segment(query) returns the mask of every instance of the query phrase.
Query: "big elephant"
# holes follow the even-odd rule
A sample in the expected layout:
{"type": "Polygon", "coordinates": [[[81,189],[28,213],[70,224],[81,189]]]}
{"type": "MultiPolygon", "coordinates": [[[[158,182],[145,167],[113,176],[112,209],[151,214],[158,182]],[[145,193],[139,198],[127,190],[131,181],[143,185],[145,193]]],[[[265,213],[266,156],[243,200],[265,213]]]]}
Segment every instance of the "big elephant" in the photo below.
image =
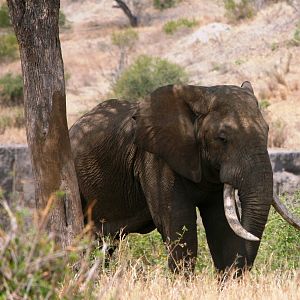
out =
{"type": "Polygon", "coordinates": [[[229,85],[207,87],[187,85],[169,85],[157,89],[141,102],[127,102],[114,99],[102,103],[81,117],[70,129],[70,139],[84,211],[93,203],[92,218],[96,232],[106,235],[110,234],[118,238],[118,232],[122,229],[123,234],[134,233],[147,233],[157,228],[169,250],[169,267],[174,271],[183,266],[193,270],[197,253],[197,218],[196,209],[198,208],[203,222],[210,251],[216,268],[222,272],[233,265],[240,273],[243,269],[251,267],[255,259],[271,205],[288,221],[299,229],[300,224],[273,195],[273,183],[272,170],[267,150],[268,126],[261,113],[250,82],[244,82],[241,87],[229,85]],[[237,209],[235,193],[238,193],[241,209],[237,209]]]}

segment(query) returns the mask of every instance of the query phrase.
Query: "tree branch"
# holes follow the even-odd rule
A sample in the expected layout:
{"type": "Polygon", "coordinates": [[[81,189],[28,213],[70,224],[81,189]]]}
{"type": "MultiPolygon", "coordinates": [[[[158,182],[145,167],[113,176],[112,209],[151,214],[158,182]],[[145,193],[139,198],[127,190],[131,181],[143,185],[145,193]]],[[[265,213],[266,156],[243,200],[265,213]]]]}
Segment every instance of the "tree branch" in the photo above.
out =
{"type": "Polygon", "coordinates": [[[112,7],[114,8],[118,8],[122,9],[125,14],[128,18],[132,27],[137,27],[138,25],[138,21],[136,16],[132,14],[131,10],[129,8],[126,4],[126,3],[120,0],[115,0],[117,3],[118,4],[112,7]]]}

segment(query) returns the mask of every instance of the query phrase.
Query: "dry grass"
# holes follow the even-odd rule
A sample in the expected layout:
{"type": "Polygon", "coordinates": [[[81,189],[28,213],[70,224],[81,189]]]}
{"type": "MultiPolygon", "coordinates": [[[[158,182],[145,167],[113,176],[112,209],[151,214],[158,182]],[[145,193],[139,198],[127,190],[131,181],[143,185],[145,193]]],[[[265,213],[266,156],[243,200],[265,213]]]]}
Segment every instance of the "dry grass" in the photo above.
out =
{"type": "Polygon", "coordinates": [[[230,280],[221,291],[217,280],[212,276],[208,274],[199,274],[186,281],[183,277],[173,278],[168,278],[159,270],[154,270],[141,277],[134,267],[132,269],[125,272],[116,273],[109,276],[104,276],[97,282],[98,288],[93,291],[97,299],[226,299],[230,300],[279,299],[299,299],[300,295],[300,272],[273,273],[258,275],[247,275],[241,280],[230,280]]]}
{"type": "Polygon", "coordinates": [[[98,243],[91,238],[89,224],[85,229],[82,235],[70,246],[63,250],[56,246],[51,235],[45,235],[44,230],[51,203],[39,215],[39,222],[36,215],[28,223],[28,217],[32,216],[30,211],[19,208],[13,213],[2,197],[1,203],[10,223],[10,229],[0,230],[0,299],[100,299],[208,299],[248,300],[263,299],[300,299],[300,270],[283,267],[276,271],[271,271],[270,266],[267,264],[244,274],[244,277],[238,280],[228,278],[226,282],[221,284],[212,268],[206,267],[188,278],[182,275],[174,275],[167,269],[166,261],[155,264],[148,262],[145,256],[135,257],[131,248],[134,241],[126,238],[120,242],[109,267],[105,267],[105,256],[98,243]],[[27,223],[23,221],[26,215],[27,223]]]}
{"type": "Polygon", "coordinates": [[[27,143],[26,134],[26,129],[24,128],[7,128],[3,134],[0,134],[0,144],[25,144],[27,143]]]}

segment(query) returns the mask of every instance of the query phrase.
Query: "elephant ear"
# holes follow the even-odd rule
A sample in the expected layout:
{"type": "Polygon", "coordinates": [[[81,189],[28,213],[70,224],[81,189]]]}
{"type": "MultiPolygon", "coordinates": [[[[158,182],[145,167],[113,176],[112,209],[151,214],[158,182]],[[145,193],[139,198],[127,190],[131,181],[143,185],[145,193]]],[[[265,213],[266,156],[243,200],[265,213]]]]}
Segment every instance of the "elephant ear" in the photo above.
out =
{"type": "Polygon", "coordinates": [[[248,81],[246,81],[242,83],[241,87],[252,93],[254,96],[254,91],[252,86],[250,82],[248,81]]]}
{"type": "Polygon", "coordinates": [[[196,100],[203,99],[201,88],[194,86],[173,86],[171,85],[160,88],[155,91],[142,102],[139,104],[138,109],[134,117],[136,121],[135,143],[141,148],[147,151],[155,154],[164,159],[173,170],[183,176],[195,182],[201,182],[201,173],[200,150],[195,136],[194,121],[199,114],[199,105],[202,105],[196,100]]]}

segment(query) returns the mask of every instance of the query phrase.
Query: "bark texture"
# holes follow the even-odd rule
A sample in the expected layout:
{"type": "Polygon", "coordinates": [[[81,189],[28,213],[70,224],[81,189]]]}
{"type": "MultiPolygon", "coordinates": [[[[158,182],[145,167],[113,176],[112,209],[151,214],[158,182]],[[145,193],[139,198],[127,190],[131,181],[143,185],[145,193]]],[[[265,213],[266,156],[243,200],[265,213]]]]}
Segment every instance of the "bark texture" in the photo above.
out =
{"type": "Polygon", "coordinates": [[[114,0],[117,2],[117,6],[114,6],[121,9],[128,18],[131,26],[133,27],[137,27],[138,25],[138,20],[136,16],[134,15],[133,14],[125,2],[120,0],[114,0]]]}
{"type": "Polygon", "coordinates": [[[83,229],[83,219],[76,174],[71,152],[66,115],[66,104],[63,63],[60,44],[58,21],[60,4],[60,0],[8,0],[10,15],[19,44],[24,84],[24,101],[28,143],[31,154],[32,164],[35,181],[35,196],[37,208],[41,209],[45,208],[50,198],[55,199],[49,218],[47,229],[55,233],[56,238],[64,246],[70,244],[72,238],[83,229]]]}

